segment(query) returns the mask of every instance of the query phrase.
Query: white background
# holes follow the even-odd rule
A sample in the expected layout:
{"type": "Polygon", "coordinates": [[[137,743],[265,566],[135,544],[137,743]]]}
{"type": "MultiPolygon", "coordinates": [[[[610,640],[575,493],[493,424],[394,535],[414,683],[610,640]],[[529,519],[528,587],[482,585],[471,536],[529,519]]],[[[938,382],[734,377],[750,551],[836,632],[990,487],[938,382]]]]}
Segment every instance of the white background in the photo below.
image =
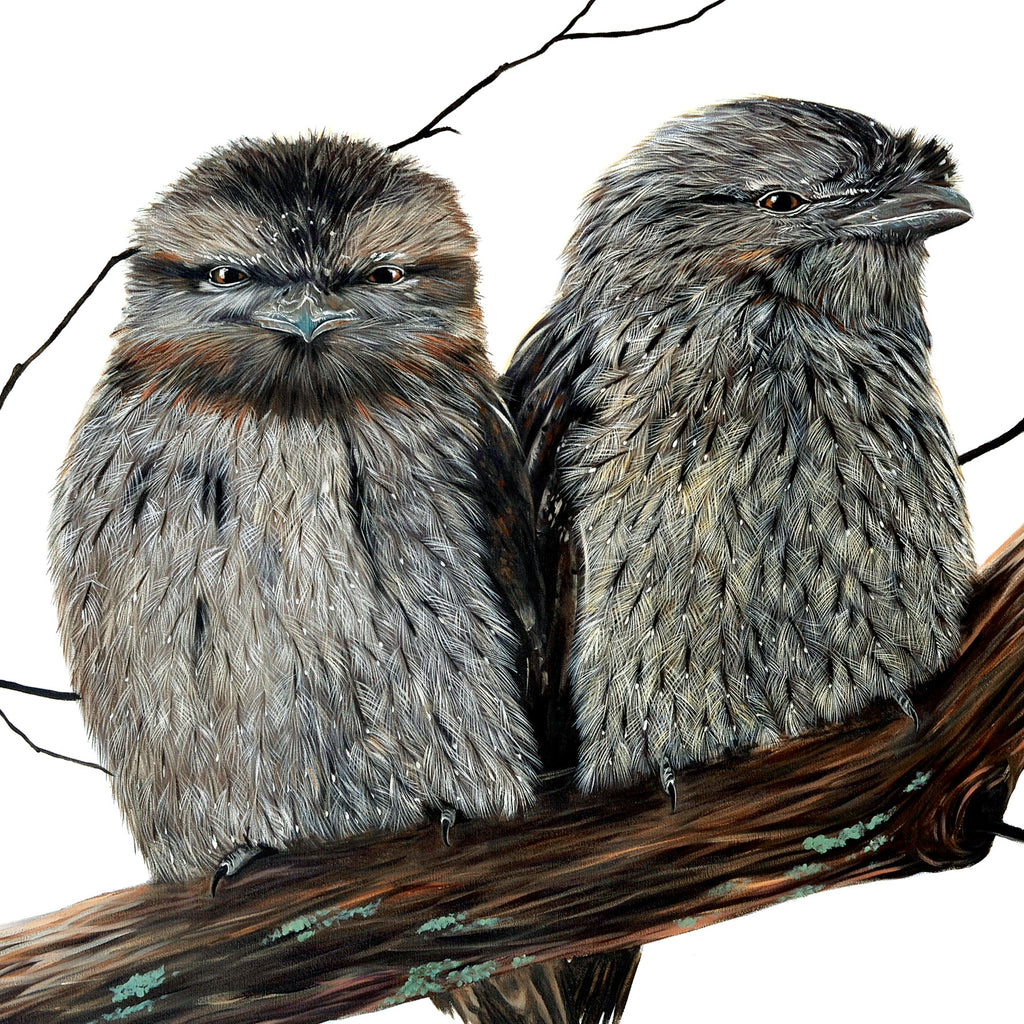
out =
{"type": "MultiPolygon", "coordinates": [[[[762,93],[820,100],[860,110],[890,125],[939,134],[953,144],[976,219],[933,240],[926,288],[936,376],[961,451],[998,433],[1024,415],[1019,321],[1019,249],[1024,218],[1018,72],[1021,19],[1011,5],[873,0],[841,5],[809,0],[729,0],[694,26],[644,38],[559,44],[541,60],[511,72],[450,118],[462,135],[445,134],[413,148],[428,167],[455,180],[481,241],[484,301],[495,363],[503,367],[514,344],[547,305],[579,197],[600,171],[664,119],[701,104],[762,93]]],[[[320,128],[365,134],[385,144],[405,137],[497,64],[531,50],[565,23],[582,0],[536,3],[422,2],[146,4],[131,2],[25,4],[6,14],[0,73],[4,137],[0,372],[35,348],[112,253],[125,247],[133,214],[208,148],[238,137],[320,128]]],[[[933,1021],[1020,1019],[1019,931],[1024,909],[1024,848],[1000,841],[987,861],[972,869],[822,894],[649,947],[638,975],[625,1024],[668,1019],[882,1021],[924,1017],[933,1021]]],[[[0,415],[0,676],[43,686],[67,686],[44,567],[49,494],[68,436],[106,357],[123,295],[116,271],[51,351],[27,372],[0,415]]],[[[30,916],[145,879],[146,874],[100,774],[37,755],[0,727],[0,922],[30,916]]],[[[1023,440],[967,468],[967,483],[979,557],[988,555],[1024,519],[1023,440]]],[[[76,707],[0,693],[0,705],[40,743],[89,757],[76,707]]],[[[690,14],[699,1],[599,0],[587,28],[631,27],[690,14]]],[[[438,1020],[426,1002],[386,1011],[391,1023],[438,1020]]],[[[1017,798],[1008,817],[1024,824],[1024,798],[1017,798]]]]}

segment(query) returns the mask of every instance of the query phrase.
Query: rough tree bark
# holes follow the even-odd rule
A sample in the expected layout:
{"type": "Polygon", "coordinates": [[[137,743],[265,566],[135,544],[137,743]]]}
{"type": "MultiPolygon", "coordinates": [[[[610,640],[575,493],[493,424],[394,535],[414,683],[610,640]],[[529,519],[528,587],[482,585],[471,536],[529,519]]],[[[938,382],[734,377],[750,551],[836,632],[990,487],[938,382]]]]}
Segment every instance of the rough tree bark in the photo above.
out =
{"type": "Polygon", "coordinates": [[[1024,759],[1024,527],[988,562],[973,601],[960,659],[921,695],[919,724],[881,709],[855,723],[681,776],[676,815],[654,788],[584,799],[563,788],[546,794],[526,821],[458,824],[452,849],[443,848],[436,826],[393,837],[375,837],[266,860],[210,898],[207,884],[138,887],[93,899],[0,932],[0,1019],[23,1023],[116,1021],[139,1013],[152,1022],[311,1022],[377,1009],[509,969],[529,958],[544,960],[650,942],[830,887],[972,864],[984,858],[1024,759]]]}

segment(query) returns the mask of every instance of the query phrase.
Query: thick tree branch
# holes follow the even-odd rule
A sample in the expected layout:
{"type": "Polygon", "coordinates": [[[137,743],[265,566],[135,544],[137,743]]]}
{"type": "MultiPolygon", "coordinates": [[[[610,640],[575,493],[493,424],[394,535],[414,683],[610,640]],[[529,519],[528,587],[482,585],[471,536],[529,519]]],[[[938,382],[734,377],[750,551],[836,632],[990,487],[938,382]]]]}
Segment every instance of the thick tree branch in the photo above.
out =
{"type": "Polygon", "coordinates": [[[139,1013],[149,1022],[310,1022],[376,1009],[512,968],[526,958],[548,959],[650,942],[827,888],[975,863],[985,856],[1024,761],[1024,528],[989,562],[975,596],[959,662],[921,696],[919,725],[881,710],[855,723],[678,777],[680,810],[672,815],[655,787],[584,799],[567,790],[546,794],[525,822],[459,824],[447,850],[436,826],[393,837],[372,837],[266,861],[210,899],[206,881],[189,886],[144,886],[104,896],[0,932],[0,1003],[7,1019],[26,1024],[112,1020],[139,1013]]]}

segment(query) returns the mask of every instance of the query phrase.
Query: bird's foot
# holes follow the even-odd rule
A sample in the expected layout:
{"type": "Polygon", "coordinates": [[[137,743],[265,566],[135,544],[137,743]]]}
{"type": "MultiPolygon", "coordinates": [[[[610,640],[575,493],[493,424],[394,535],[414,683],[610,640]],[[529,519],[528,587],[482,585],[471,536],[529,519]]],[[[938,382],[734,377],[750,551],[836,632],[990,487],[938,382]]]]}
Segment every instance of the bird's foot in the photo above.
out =
{"type": "Polygon", "coordinates": [[[256,859],[278,852],[269,847],[260,845],[256,846],[239,846],[228,853],[221,861],[212,877],[210,895],[215,897],[218,886],[223,879],[237,876],[250,864],[256,859]]]}
{"type": "Polygon", "coordinates": [[[675,813],[677,806],[677,795],[674,772],[670,764],[667,761],[663,763],[660,774],[661,786],[670,799],[671,803],[671,812],[675,813]]]}
{"type": "Polygon", "coordinates": [[[440,818],[440,825],[442,842],[446,846],[450,846],[450,832],[456,818],[456,810],[451,808],[442,808],[440,818]]]}

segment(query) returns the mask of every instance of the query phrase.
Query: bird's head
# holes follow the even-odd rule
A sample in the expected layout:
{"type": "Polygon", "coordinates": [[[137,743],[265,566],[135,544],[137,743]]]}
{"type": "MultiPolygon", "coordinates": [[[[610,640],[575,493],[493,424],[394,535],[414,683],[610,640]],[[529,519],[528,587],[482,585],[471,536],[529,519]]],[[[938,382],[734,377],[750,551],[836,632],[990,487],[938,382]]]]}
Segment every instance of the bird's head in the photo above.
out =
{"type": "Polygon", "coordinates": [[[111,369],[126,386],[158,391],[232,414],[250,408],[260,412],[331,414],[340,406],[429,380],[454,368],[479,370],[486,365],[476,288],[475,241],[450,183],[422,170],[408,157],[391,154],[366,140],[314,134],[294,140],[241,140],[204,158],[139,217],[128,279],[128,298],[111,369]]]}
{"type": "Polygon", "coordinates": [[[967,201],[953,189],[954,165],[946,148],[936,140],[921,140],[910,132],[897,134],[856,112],[803,101],[762,98],[719,105],[669,121],[608,171],[586,199],[567,262],[592,270],[599,265],[620,276],[633,274],[642,291],[687,286],[733,288],[754,285],[842,316],[885,315],[903,303],[918,304],[925,237],[963,223],[972,215],[967,201]]]}

